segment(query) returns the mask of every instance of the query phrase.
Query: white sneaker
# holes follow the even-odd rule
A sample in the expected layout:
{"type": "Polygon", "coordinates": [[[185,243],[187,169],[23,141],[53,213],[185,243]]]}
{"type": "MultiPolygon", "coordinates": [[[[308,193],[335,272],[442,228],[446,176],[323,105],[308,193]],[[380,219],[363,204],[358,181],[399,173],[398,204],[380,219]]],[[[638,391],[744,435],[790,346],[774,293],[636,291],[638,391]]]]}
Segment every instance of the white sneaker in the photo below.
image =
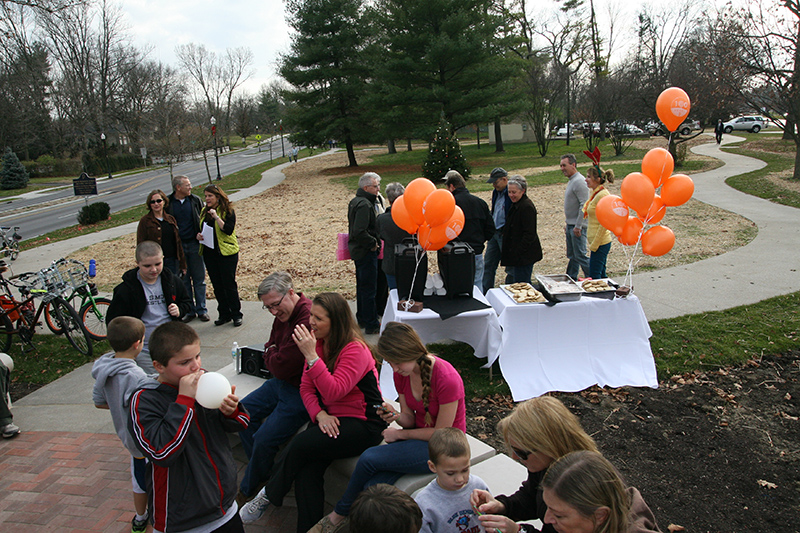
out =
{"type": "Polygon", "coordinates": [[[3,438],[9,438],[13,437],[19,433],[20,433],[20,428],[12,423],[8,424],[0,428],[0,432],[3,438]]]}
{"type": "Polygon", "coordinates": [[[243,523],[248,524],[252,523],[260,519],[263,515],[269,503],[263,487],[254,498],[243,506],[239,514],[243,523]]]}

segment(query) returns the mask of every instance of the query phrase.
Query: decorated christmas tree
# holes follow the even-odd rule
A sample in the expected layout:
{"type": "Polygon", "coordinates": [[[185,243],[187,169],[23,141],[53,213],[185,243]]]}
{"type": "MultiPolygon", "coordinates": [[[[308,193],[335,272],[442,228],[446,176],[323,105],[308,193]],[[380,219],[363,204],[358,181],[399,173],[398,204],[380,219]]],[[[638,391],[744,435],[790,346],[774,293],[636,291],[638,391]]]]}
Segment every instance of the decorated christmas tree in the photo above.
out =
{"type": "Polygon", "coordinates": [[[442,118],[433,140],[429,146],[429,150],[426,159],[423,163],[423,176],[434,182],[441,180],[449,170],[456,170],[466,179],[470,174],[470,168],[465,159],[457,139],[451,132],[450,124],[442,118]]]}
{"type": "Polygon", "coordinates": [[[2,158],[2,168],[0,171],[0,186],[3,190],[24,188],[28,185],[29,177],[28,172],[21,163],[15,153],[8,146],[2,158]]]}

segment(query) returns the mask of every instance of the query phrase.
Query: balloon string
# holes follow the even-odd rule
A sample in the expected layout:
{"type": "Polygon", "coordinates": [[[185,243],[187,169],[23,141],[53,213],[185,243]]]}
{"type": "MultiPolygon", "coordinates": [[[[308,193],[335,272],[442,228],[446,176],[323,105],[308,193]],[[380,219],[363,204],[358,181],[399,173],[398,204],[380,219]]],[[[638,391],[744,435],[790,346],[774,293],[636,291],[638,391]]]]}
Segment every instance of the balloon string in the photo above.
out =
{"type": "Polygon", "coordinates": [[[413,290],[419,267],[422,259],[427,253],[424,249],[420,254],[419,252],[420,248],[415,247],[415,266],[414,273],[412,277],[411,288],[407,300],[402,303],[403,310],[407,312],[412,308],[415,303],[412,297],[413,290]]]}

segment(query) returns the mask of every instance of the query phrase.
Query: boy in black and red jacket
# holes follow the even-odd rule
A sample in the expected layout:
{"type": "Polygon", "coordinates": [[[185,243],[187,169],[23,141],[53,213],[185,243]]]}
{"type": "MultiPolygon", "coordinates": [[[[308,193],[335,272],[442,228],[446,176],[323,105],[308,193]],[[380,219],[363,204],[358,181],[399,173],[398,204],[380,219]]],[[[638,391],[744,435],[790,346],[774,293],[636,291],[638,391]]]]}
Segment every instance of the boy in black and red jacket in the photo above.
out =
{"type": "Polygon", "coordinates": [[[203,526],[205,531],[243,531],[235,498],[237,490],[237,472],[227,434],[244,430],[249,424],[249,414],[239,403],[234,387],[218,409],[206,409],[195,402],[198,380],[202,374],[199,337],[191,327],[181,322],[166,322],[153,331],[150,341],[153,364],[159,375],[157,382],[136,391],[131,397],[129,430],[137,445],[149,460],[147,486],[152,524],[156,532],[184,531],[203,526]]]}

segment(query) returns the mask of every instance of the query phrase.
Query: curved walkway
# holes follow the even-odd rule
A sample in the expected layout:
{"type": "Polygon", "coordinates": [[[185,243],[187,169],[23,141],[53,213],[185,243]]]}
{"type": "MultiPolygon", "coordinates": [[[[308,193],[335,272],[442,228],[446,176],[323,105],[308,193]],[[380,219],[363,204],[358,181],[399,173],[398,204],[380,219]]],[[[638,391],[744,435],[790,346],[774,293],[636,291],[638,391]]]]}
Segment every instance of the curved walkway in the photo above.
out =
{"type": "MultiPolygon", "coordinates": [[[[692,176],[695,186],[694,198],[746,217],[757,225],[758,233],[755,239],[747,245],[724,254],[693,263],[652,272],[635,274],[633,280],[634,290],[641,301],[649,320],[679,316],[729,308],[800,290],[800,276],[797,269],[800,264],[800,247],[797,232],[800,227],[800,209],[784,206],[740,192],[725,184],[727,178],[763,168],[766,164],[760,160],[721,151],[715,142],[694,147],[694,153],[719,159],[725,163],[719,168],[692,176]]],[[[722,145],[744,140],[739,137],[727,135],[722,145]]]]}

